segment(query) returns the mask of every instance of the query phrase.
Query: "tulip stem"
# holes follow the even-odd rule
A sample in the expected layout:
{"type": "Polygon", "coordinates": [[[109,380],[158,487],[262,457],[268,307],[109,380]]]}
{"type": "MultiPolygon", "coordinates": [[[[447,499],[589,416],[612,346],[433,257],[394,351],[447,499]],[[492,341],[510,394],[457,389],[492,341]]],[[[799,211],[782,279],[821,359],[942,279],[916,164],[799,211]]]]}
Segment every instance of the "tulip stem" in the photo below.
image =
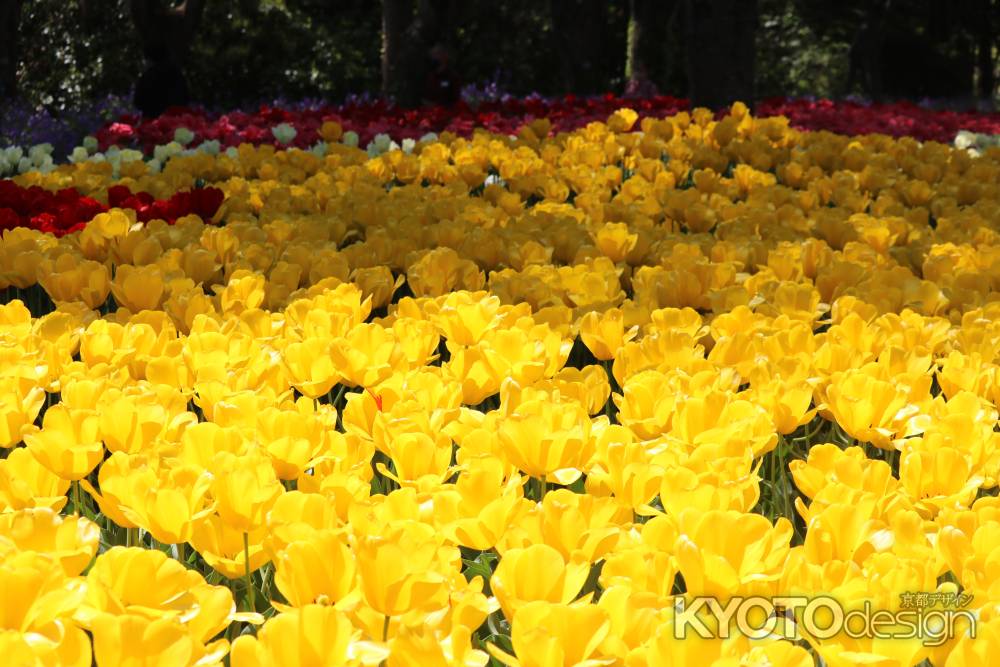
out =
{"type": "Polygon", "coordinates": [[[245,575],[249,605],[248,611],[252,612],[256,611],[255,598],[255,592],[251,580],[250,561],[249,538],[248,532],[244,532],[243,536],[245,563],[245,575]]]}
{"type": "Polygon", "coordinates": [[[82,506],[82,497],[81,486],[79,480],[75,480],[71,483],[73,484],[74,502],[75,510],[77,515],[82,517],[84,514],[82,506]]]}
{"type": "Polygon", "coordinates": [[[387,641],[389,629],[390,621],[390,617],[387,613],[384,617],[384,620],[382,632],[382,641],[385,642],[387,641]]]}
{"type": "Polygon", "coordinates": [[[546,475],[543,474],[540,478],[540,495],[539,502],[542,502],[547,492],[547,484],[546,475]]]}

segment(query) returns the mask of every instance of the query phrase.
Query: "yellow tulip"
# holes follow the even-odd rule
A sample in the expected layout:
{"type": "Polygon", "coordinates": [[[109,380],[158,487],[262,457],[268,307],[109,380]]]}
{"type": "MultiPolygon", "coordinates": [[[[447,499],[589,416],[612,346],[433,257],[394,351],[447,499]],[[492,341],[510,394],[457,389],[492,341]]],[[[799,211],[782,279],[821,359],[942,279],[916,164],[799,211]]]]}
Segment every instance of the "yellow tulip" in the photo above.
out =
{"type": "Polygon", "coordinates": [[[901,488],[912,500],[918,512],[928,518],[934,517],[941,508],[954,508],[970,506],[984,480],[982,476],[974,473],[970,456],[952,447],[940,446],[927,450],[907,450],[901,455],[899,469],[901,488]]]}
{"type": "Polygon", "coordinates": [[[648,503],[659,493],[664,471],[662,467],[653,463],[653,458],[644,445],[633,441],[632,432],[622,426],[614,425],[607,428],[597,435],[597,450],[595,456],[596,466],[589,471],[588,480],[601,481],[613,493],[616,501],[634,512],[652,513],[648,503]]]}
{"type": "Polygon", "coordinates": [[[516,474],[504,480],[504,467],[502,462],[495,458],[471,459],[462,469],[452,491],[447,487],[442,487],[435,495],[435,513],[445,532],[456,544],[483,551],[493,548],[508,526],[527,503],[521,496],[521,478],[516,474]]]}
{"type": "Polygon", "coordinates": [[[108,251],[125,239],[131,229],[136,223],[135,212],[130,209],[112,209],[94,217],[81,232],[79,236],[80,247],[85,257],[92,260],[103,261],[107,256],[108,251]]]}
{"type": "Polygon", "coordinates": [[[266,408],[257,417],[257,438],[268,455],[278,477],[283,480],[295,479],[319,460],[328,443],[326,425],[316,412],[315,402],[306,397],[301,397],[295,404],[295,409],[266,408]]]}
{"type": "Polygon", "coordinates": [[[58,512],[69,502],[66,495],[71,483],[51,471],[40,463],[26,447],[18,447],[11,450],[5,459],[0,459],[0,512],[14,511],[34,507],[46,507],[58,512]]]}
{"type": "Polygon", "coordinates": [[[968,635],[961,636],[943,664],[947,667],[970,667],[988,664],[1000,648],[1000,619],[994,617],[985,622],[981,621],[976,624],[976,634],[975,638],[968,635]]]}
{"type": "Polygon", "coordinates": [[[223,630],[233,618],[235,607],[232,594],[227,587],[208,585],[201,575],[159,551],[136,547],[128,548],[116,546],[101,554],[95,561],[87,576],[87,595],[76,617],[89,626],[102,614],[126,615],[133,614],[150,619],[176,619],[189,634],[202,643],[206,643],[223,630]]]}
{"type": "Polygon", "coordinates": [[[395,472],[389,471],[383,463],[378,463],[377,468],[382,474],[405,486],[413,485],[423,488],[442,484],[451,474],[450,464],[452,457],[452,441],[447,435],[440,433],[433,437],[421,432],[402,433],[390,439],[387,444],[388,453],[392,460],[395,472]]]}
{"type": "Polygon", "coordinates": [[[106,265],[88,260],[81,260],[69,253],[63,253],[53,262],[47,261],[40,265],[39,282],[55,303],[63,302],[82,301],[89,309],[97,309],[106,301],[111,288],[110,274],[106,265]]]}
{"type": "Polygon", "coordinates": [[[612,308],[599,315],[595,312],[590,312],[580,320],[580,336],[584,343],[598,360],[609,360],[614,359],[619,349],[637,335],[639,327],[635,325],[626,331],[624,325],[624,316],[622,310],[618,308],[612,308]]]}
{"type": "Polygon", "coordinates": [[[639,658],[645,651],[645,646],[657,628],[662,603],[656,596],[646,593],[639,593],[622,584],[611,588],[605,588],[597,605],[606,612],[611,623],[611,628],[600,649],[601,652],[626,662],[639,658]]]}
{"type": "Polygon", "coordinates": [[[23,552],[29,551],[48,555],[56,561],[68,577],[77,576],[88,566],[96,554],[100,535],[100,527],[84,517],[74,516],[62,517],[49,508],[40,507],[0,515],[0,538],[5,538],[17,549],[23,552]]]}
{"type": "Polygon", "coordinates": [[[284,667],[349,667],[374,666],[385,660],[389,652],[383,645],[361,639],[361,632],[355,629],[344,612],[329,606],[309,605],[300,609],[290,610],[277,615],[265,623],[256,635],[243,635],[233,642],[230,655],[232,667],[268,667],[280,665],[284,667]]]}
{"type": "Polygon", "coordinates": [[[457,289],[474,290],[482,289],[486,279],[474,262],[461,258],[452,248],[442,247],[427,252],[407,269],[407,281],[415,296],[440,296],[457,289]]]}
{"type": "Polygon", "coordinates": [[[548,478],[563,484],[569,484],[578,479],[581,473],[589,464],[595,450],[595,443],[591,435],[591,421],[585,410],[577,402],[551,403],[541,401],[524,402],[501,421],[498,434],[504,457],[527,475],[539,479],[548,478]]]}
{"type": "MultiPolygon", "coordinates": [[[[915,392],[897,382],[878,379],[862,371],[849,371],[834,376],[827,390],[828,408],[837,422],[849,436],[865,442],[869,442],[880,448],[891,448],[891,440],[900,435],[905,426],[905,420],[916,413],[919,408],[910,399],[915,392]]],[[[928,388],[930,378],[925,378],[928,388]]]]}
{"type": "Polygon", "coordinates": [[[220,310],[224,315],[238,315],[248,310],[259,308],[263,303],[265,295],[265,287],[266,279],[262,274],[244,270],[238,270],[229,276],[228,282],[223,286],[214,286],[213,288],[218,294],[220,310]]]}
{"type": "Polygon", "coordinates": [[[519,609],[529,602],[544,601],[561,604],[568,604],[578,596],[590,573],[590,563],[579,556],[567,562],[559,551],[545,544],[536,544],[523,549],[512,549],[505,551],[490,581],[491,587],[499,602],[505,616],[512,620],[519,609]]]}
{"type": "Polygon", "coordinates": [[[387,662],[389,667],[485,667],[489,661],[489,654],[472,647],[471,630],[460,626],[453,629],[450,634],[443,636],[425,627],[406,628],[394,637],[390,643],[391,652],[387,662]]]}
{"type": "Polygon", "coordinates": [[[146,449],[164,430],[170,417],[161,405],[151,404],[143,397],[121,395],[102,402],[99,408],[100,437],[109,451],[114,452],[137,453],[146,449]]]}
{"type": "Polygon", "coordinates": [[[438,300],[430,302],[428,316],[451,346],[469,346],[477,344],[488,332],[497,328],[502,319],[500,298],[481,292],[469,292],[462,291],[450,293],[438,300]]]}
{"type": "Polygon", "coordinates": [[[606,223],[593,234],[595,244],[601,253],[617,264],[624,261],[631,251],[636,248],[639,238],[638,234],[632,233],[628,225],[624,223],[606,223]]]}
{"type": "Polygon", "coordinates": [[[13,447],[22,441],[22,434],[25,429],[34,422],[45,402],[46,392],[30,378],[19,378],[11,377],[0,380],[0,447],[5,448],[13,447]]]}
{"type": "Polygon", "coordinates": [[[89,474],[103,458],[104,448],[99,438],[99,417],[94,411],[80,409],[71,410],[62,405],[55,405],[45,412],[41,431],[23,436],[29,451],[47,469],[66,480],[78,480],[89,474]]]}
{"type": "Polygon", "coordinates": [[[618,550],[608,555],[602,568],[600,582],[604,590],[602,598],[614,589],[626,590],[634,596],[644,595],[652,597],[658,607],[669,606],[668,602],[673,594],[677,569],[674,557],[670,552],[646,546],[642,547],[618,550]]]}
{"type": "Polygon", "coordinates": [[[398,616],[414,609],[433,609],[445,606],[447,599],[447,583],[443,575],[435,569],[434,564],[438,556],[439,541],[433,536],[433,529],[425,524],[408,523],[397,529],[390,529],[388,535],[363,535],[358,537],[354,548],[362,590],[366,603],[378,613],[389,617],[398,616]]]}
{"type": "Polygon", "coordinates": [[[747,513],[756,505],[760,497],[760,477],[754,464],[753,451],[736,442],[718,447],[702,443],[687,459],[675,463],[664,461],[662,484],[660,488],[660,501],[666,511],[676,517],[687,507],[697,508],[703,511],[716,510],[735,510],[747,513]],[[732,455],[730,450],[736,448],[742,449],[740,455],[732,455]]]}
{"type": "Polygon", "coordinates": [[[36,661],[25,664],[62,665],[85,667],[91,663],[90,645],[84,632],[70,617],[81,603],[85,590],[78,578],[68,578],[63,570],[50,556],[33,552],[14,552],[8,555],[11,548],[0,543],[0,579],[4,584],[5,593],[4,602],[0,607],[0,637],[4,637],[23,655],[34,655],[36,661]]]}
{"type": "Polygon", "coordinates": [[[403,366],[403,350],[397,341],[393,330],[374,323],[362,323],[352,328],[345,337],[334,339],[328,353],[344,384],[350,387],[373,387],[377,385],[403,366]]]}
{"type": "Polygon", "coordinates": [[[273,557],[294,542],[303,541],[307,542],[324,531],[339,529],[343,524],[337,510],[323,494],[298,490],[285,493],[279,497],[268,514],[267,523],[268,534],[267,545],[269,552],[273,557]]]}
{"type": "MultiPolygon", "coordinates": [[[[129,479],[113,491],[105,490],[102,507],[107,507],[119,493],[121,502],[115,510],[108,512],[109,516],[123,515],[129,524],[145,529],[159,542],[167,544],[178,544],[192,540],[192,530],[213,510],[208,497],[213,478],[207,471],[192,466],[178,465],[173,468],[149,469],[140,463],[129,471],[129,479]]],[[[113,470],[131,467],[121,460],[113,470]]]]}
{"type": "Polygon", "coordinates": [[[215,475],[211,483],[211,493],[219,516],[229,528],[242,533],[248,533],[264,526],[267,512],[284,490],[270,463],[259,455],[254,455],[239,457],[229,454],[219,454],[214,462],[215,475]]]}
{"type": "Polygon", "coordinates": [[[510,526],[496,548],[502,554],[513,548],[523,548],[536,544],[543,543],[557,549],[568,562],[578,554],[591,563],[596,563],[614,550],[622,536],[624,526],[632,521],[632,513],[612,498],[575,493],[567,489],[557,489],[547,493],[541,503],[537,504],[510,526]]]}
{"type": "Polygon", "coordinates": [[[315,603],[322,604],[333,604],[345,599],[356,587],[356,567],[353,553],[347,543],[345,534],[341,531],[321,530],[306,539],[290,543],[279,552],[275,560],[275,583],[285,598],[293,607],[301,607],[315,603]]]}
{"type": "Polygon", "coordinates": [[[519,610],[512,623],[511,641],[517,658],[505,653],[494,645],[488,645],[491,654],[504,664],[513,667],[555,667],[567,665],[586,665],[592,667],[614,664],[616,659],[602,655],[597,651],[610,631],[610,621],[606,612],[595,605],[567,605],[540,601],[527,604],[519,610]]]}
{"type": "Polygon", "coordinates": [[[127,264],[118,267],[111,285],[111,291],[117,304],[135,313],[145,310],[157,310],[163,301],[166,289],[162,272],[158,266],[152,265],[137,267],[127,264]]]}
{"type": "Polygon", "coordinates": [[[270,557],[264,546],[265,528],[260,528],[248,534],[232,528],[216,514],[210,514],[192,525],[190,532],[190,543],[210,567],[229,579],[237,579],[246,576],[247,554],[244,542],[245,536],[249,543],[249,568],[252,573],[267,563],[270,557]]]}
{"type": "MultiPolygon", "coordinates": [[[[498,392],[508,369],[485,341],[474,346],[453,351],[451,358],[444,366],[450,376],[461,384],[463,395],[463,402],[470,405],[477,405],[498,392]]],[[[530,365],[535,379],[541,378],[542,373],[541,363],[530,365]]]]}
{"type": "Polygon", "coordinates": [[[692,509],[681,513],[679,520],[679,535],[675,548],[680,571],[684,579],[688,595],[712,595],[722,600],[739,595],[767,594],[773,590],[773,584],[781,576],[784,560],[788,553],[793,528],[786,518],[781,518],[773,525],[764,516],[733,511],[716,511],[702,512],[692,509]]]}
{"type": "Polygon", "coordinates": [[[133,614],[117,615],[101,613],[91,621],[96,664],[135,665],[192,667],[196,665],[221,665],[228,648],[228,642],[221,640],[208,646],[203,646],[174,618],[150,618],[133,614]]]}

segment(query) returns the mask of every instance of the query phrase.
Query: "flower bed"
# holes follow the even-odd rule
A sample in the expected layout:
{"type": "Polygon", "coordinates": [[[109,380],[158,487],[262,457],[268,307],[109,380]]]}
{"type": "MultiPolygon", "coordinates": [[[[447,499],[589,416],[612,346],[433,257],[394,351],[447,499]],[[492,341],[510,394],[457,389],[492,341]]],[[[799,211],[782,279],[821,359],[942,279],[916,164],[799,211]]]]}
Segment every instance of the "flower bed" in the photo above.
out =
{"type": "MultiPolygon", "coordinates": [[[[666,96],[637,100],[608,95],[596,98],[514,99],[484,103],[473,108],[462,103],[454,108],[428,107],[417,110],[398,109],[381,102],[362,104],[316,106],[296,109],[264,106],[255,112],[236,111],[218,116],[198,110],[179,110],[151,120],[128,115],[104,126],[96,135],[103,151],[111,145],[143,147],[149,154],[154,146],[171,142],[180,127],[194,133],[195,145],[205,141],[218,141],[225,148],[243,143],[279,145],[271,129],[285,122],[297,131],[292,145],[304,149],[321,140],[336,141],[341,137],[323,133],[322,124],[334,120],[345,131],[356,133],[363,147],[381,133],[398,140],[418,138],[430,132],[468,136],[478,127],[497,134],[515,134],[526,124],[541,118],[550,119],[552,132],[569,132],[608,117],[614,110],[628,105],[642,116],[664,117],[689,108],[686,100],[666,96]]],[[[845,101],[774,98],[761,101],[756,111],[758,117],[786,116],[794,128],[817,131],[825,130],[848,135],[880,133],[895,137],[909,136],[951,144],[959,130],[1000,134],[1000,113],[959,112],[929,109],[911,103],[873,104],[845,101]]]]}
{"type": "Polygon", "coordinates": [[[987,665],[1000,627],[996,581],[1000,300],[1000,157],[994,148],[977,157],[939,143],[801,132],[779,119],[754,119],[739,105],[721,119],[701,110],[653,120],[624,109],[563,137],[536,120],[512,139],[506,134],[440,137],[376,155],[336,142],[323,153],[243,145],[232,154],[175,154],[157,172],[140,160],[120,167],[86,161],[23,174],[14,182],[121,206],[209,185],[226,197],[218,225],[197,214],[138,226],[135,210],[111,208],[64,237],[22,227],[4,231],[0,243],[0,354],[0,581],[5,592],[0,637],[13,664],[118,665],[131,660],[183,665],[485,665],[491,657],[508,665],[812,665],[987,665]],[[942,637],[888,638],[815,622],[804,607],[818,597],[842,611],[929,614],[958,621],[942,637]],[[795,600],[794,624],[735,614],[742,600],[795,600]],[[705,596],[735,613],[713,620],[705,596]]]}
{"type": "Polygon", "coordinates": [[[54,192],[38,186],[22,187],[10,180],[0,180],[0,231],[18,228],[29,228],[59,236],[82,230],[95,216],[112,208],[135,210],[137,221],[145,222],[158,218],[172,225],[180,217],[195,214],[206,220],[212,220],[222,203],[223,193],[217,188],[198,188],[174,193],[167,199],[158,200],[145,191],[133,194],[126,185],[113,185],[107,189],[107,206],[89,196],[82,196],[75,188],[64,188],[54,192]]]}

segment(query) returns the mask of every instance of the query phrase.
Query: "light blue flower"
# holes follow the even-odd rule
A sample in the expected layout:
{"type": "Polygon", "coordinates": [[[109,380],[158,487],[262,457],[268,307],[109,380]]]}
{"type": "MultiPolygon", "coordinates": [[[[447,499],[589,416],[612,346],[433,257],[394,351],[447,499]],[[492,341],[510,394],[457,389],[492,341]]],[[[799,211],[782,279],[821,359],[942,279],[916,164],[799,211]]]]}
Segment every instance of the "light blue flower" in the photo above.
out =
{"type": "Polygon", "coordinates": [[[282,123],[272,128],[272,133],[277,140],[283,145],[287,145],[293,141],[297,134],[297,132],[294,127],[287,123],[282,123]]]}

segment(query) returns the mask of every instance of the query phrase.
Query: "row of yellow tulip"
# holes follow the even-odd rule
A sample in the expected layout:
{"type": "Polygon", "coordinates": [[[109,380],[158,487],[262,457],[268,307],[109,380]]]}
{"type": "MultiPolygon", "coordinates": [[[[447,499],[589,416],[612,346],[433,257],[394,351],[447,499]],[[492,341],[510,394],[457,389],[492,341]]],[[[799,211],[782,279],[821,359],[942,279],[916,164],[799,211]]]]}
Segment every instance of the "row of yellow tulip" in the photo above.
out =
{"type": "Polygon", "coordinates": [[[976,158],[939,144],[795,132],[779,119],[755,120],[739,105],[719,122],[703,111],[642,123],[627,109],[573,134],[551,137],[541,120],[516,137],[444,138],[371,158],[339,145],[327,155],[242,146],[237,155],[175,157],[156,175],[131,162],[116,182],[104,165],[84,163],[18,177],[20,184],[76,188],[101,200],[115,183],[162,198],[204,180],[222,188],[227,198],[215,221],[138,224],[127,210],[99,214],[83,231],[57,239],[25,228],[4,232],[0,245],[0,285],[12,298],[0,312],[0,645],[17,665],[309,665],[624,665],[811,665],[816,655],[827,665],[980,666],[1000,647],[1000,529],[998,424],[1000,155],[976,158]],[[845,609],[903,610],[906,594],[960,594],[976,618],[947,638],[862,636],[846,627],[822,637],[797,616],[800,638],[676,637],[679,600],[828,595],[845,609]]]}

